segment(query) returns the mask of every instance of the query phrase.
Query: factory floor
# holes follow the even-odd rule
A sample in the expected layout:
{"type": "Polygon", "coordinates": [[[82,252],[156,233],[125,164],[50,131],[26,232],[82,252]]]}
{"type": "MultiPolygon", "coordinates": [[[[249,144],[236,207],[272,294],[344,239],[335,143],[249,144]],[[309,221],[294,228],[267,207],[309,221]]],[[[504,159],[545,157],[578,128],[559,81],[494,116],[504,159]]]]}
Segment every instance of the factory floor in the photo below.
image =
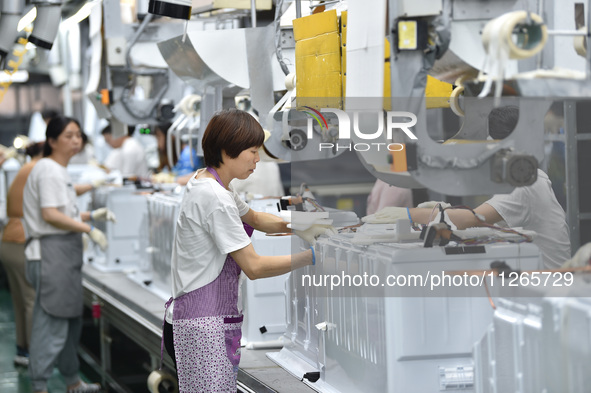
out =
{"type": "MultiPolygon", "coordinates": [[[[13,309],[10,293],[5,283],[0,283],[0,392],[5,393],[26,393],[33,392],[29,376],[28,369],[21,367],[16,367],[13,362],[16,351],[15,336],[15,327],[13,309]]],[[[66,392],[66,386],[63,378],[56,369],[49,381],[48,388],[50,393],[66,392]]]]}

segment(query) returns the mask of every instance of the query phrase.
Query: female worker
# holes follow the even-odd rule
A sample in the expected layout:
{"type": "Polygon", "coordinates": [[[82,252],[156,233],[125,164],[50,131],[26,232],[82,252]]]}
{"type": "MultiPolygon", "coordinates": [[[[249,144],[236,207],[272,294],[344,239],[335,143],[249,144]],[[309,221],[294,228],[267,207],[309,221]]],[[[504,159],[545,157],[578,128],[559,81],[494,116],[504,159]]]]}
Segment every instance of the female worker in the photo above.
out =
{"type": "Polygon", "coordinates": [[[242,316],[237,306],[239,274],[242,270],[251,279],[275,276],[314,263],[315,257],[312,249],[294,255],[274,256],[261,256],[256,253],[249,238],[253,228],[268,233],[288,232],[285,222],[274,215],[253,211],[227,186],[234,178],[244,179],[254,172],[259,158],[258,149],[263,145],[264,133],[258,122],[246,112],[230,108],[214,115],[204,132],[202,143],[206,168],[199,170],[189,181],[181,204],[172,251],[172,271],[173,299],[169,300],[164,331],[164,338],[167,350],[176,362],[180,392],[235,392],[240,350],[242,316]]]}
{"type": "Polygon", "coordinates": [[[0,249],[0,259],[4,266],[7,274],[14,308],[17,352],[14,361],[14,365],[27,367],[29,363],[29,346],[31,334],[33,306],[35,298],[35,291],[25,277],[25,267],[26,263],[24,251],[26,238],[22,221],[23,215],[23,193],[26,181],[31,171],[38,161],[42,158],[44,142],[37,142],[29,145],[25,152],[31,157],[31,161],[25,164],[19,171],[12,182],[7,194],[7,213],[8,221],[3,231],[0,249]]]}
{"type": "Polygon", "coordinates": [[[82,264],[82,233],[89,233],[90,238],[104,249],[107,244],[104,234],[99,230],[81,221],[115,219],[107,209],[79,214],[76,205],[76,192],[66,169],[70,158],[80,151],[82,145],[81,130],[78,121],[67,117],[57,116],[50,121],[47,127],[43,158],[33,167],[25,186],[23,200],[23,209],[28,240],[25,250],[27,262],[27,277],[36,291],[30,349],[29,370],[34,392],[46,392],[48,380],[55,364],[65,378],[68,393],[97,392],[101,387],[96,384],[87,384],[78,377],[79,364],[77,350],[82,323],[83,297],[81,270],[82,264]]]}

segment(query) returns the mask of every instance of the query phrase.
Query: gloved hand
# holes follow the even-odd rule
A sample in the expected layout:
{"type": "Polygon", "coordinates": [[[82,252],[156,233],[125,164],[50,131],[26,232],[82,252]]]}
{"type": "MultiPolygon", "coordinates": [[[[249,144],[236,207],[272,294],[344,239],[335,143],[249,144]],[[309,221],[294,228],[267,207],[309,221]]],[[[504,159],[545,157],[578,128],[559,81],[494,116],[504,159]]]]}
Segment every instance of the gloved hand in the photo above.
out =
{"type": "Polygon", "coordinates": [[[0,146],[0,150],[3,154],[3,155],[6,160],[12,158],[16,157],[18,153],[16,149],[13,147],[8,147],[1,145],[0,146]]]}
{"type": "Polygon", "coordinates": [[[591,242],[586,244],[579,248],[579,249],[573,257],[565,262],[560,268],[566,269],[580,267],[588,266],[590,264],[591,256],[591,242]]]}
{"type": "Polygon", "coordinates": [[[155,183],[174,183],[176,180],[175,176],[170,173],[163,172],[152,175],[152,182],[155,183]]]}
{"type": "Polygon", "coordinates": [[[362,218],[362,222],[376,224],[381,224],[394,223],[400,219],[408,219],[408,212],[406,207],[385,207],[378,211],[374,214],[366,216],[362,218]]]}
{"type": "Polygon", "coordinates": [[[116,217],[114,213],[105,207],[94,210],[90,213],[92,220],[97,221],[109,221],[116,222],[116,217]]]}
{"type": "Polygon", "coordinates": [[[92,181],[91,183],[93,187],[93,188],[97,188],[105,184],[106,182],[106,178],[100,178],[102,179],[97,179],[92,181]]]}
{"type": "Polygon", "coordinates": [[[439,204],[440,204],[443,209],[445,209],[451,207],[452,205],[448,203],[441,201],[427,201],[429,202],[424,202],[418,205],[417,207],[420,208],[428,208],[432,209],[439,204]]]}
{"type": "Polygon", "coordinates": [[[321,235],[325,235],[329,236],[334,235],[337,233],[336,229],[331,225],[318,224],[314,224],[309,228],[305,230],[294,230],[294,232],[297,236],[311,244],[312,246],[316,243],[316,239],[321,235]]]}
{"type": "Polygon", "coordinates": [[[88,246],[90,240],[88,235],[87,233],[83,233],[82,235],[83,251],[85,252],[87,250],[88,246]]]}
{"type": "Polygon", "coordinates": [[[88,234],[91,240],[99,246],[103,252],[105,251],[108,245],[108,243],[105,235],[103,232],[96,228],[92,227],[91,231],[88,234]]]}

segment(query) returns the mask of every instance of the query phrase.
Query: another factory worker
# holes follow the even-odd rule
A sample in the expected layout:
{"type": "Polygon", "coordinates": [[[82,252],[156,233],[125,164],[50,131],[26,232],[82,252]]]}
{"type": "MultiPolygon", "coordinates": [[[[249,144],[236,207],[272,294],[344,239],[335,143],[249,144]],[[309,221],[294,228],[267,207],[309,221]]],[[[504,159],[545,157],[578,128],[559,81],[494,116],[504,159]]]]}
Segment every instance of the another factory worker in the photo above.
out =
{"type": "MultiPolygon", "coordinates": [[[[564,211],[558,202],[553,192],[551,183],[546,173],[538,168],[537,173],[537,179],[531,186],[517,187],[509,194],[498,194],[474,209],[474,212],[483,217],[485,223],[492,224],[503,222],[510,227],[519,227],[537,232],[533,242],[538,246],[540,250],[545,268],[550,269],[558,268],[571,257],[570,239],[564,211]]],[[[432,207],[411,209],[391,207],[386,207],[373,215],[362,218],[363,222],[391,222],[397,219],[411,217],[412,221],[416,223],[427,224],[433,211],[432,207]]],[[[489,134],[494,139],[501,139],[507,136],[516,126],[519,116],[518,107],[500,107],[493,110],[489,116],[489,134]]],[[[453,223],[460,229],[482,225],[481,221],[470,211],[457,209],[453,210],[449,209],[445,211],[453,223]]]]}
{"type": "Polygon", "coordinates": [[[261,256],[256,253],[250,241],[250,235],[254,229],[269,233],[289,232],[285,222],[276,216],[251,210],[228,185],[234,178],[244,179],[253,173],[260,158],[258,150],[263,144],[264,134],[260,124],[247,112],[232,109],[219,112],[212,117],[203,135],[202,144],[206,168],[197,171],[187,184],[177,221],[171,261],[173,294],[167,305],[164,339],[167,350],[176,363],[180,392],[235,392],[240,352],[241,327],[243,318],[237,304],[239,276],[242,270],[251,279],[281,275],[297,268],[314,264],[315,256],[313,248],[293,255],[273,256],[261,256]]]}
{"type": "Polygon", "coordinates": [[[174,134],[171,139],[172,145],[173,145],[172,154],[173,163],[168,163],[168,153],[167,155],[168,144],[167,140],[169,130],[172,124],[170,123],[163,123],[156,126],[155,134],[157,141],[160,164],[158,170],[162,171],[166,169],[171,173],[171,181],[174,181],[174,176],[183,177],[187,175],[192,175],[195,171],[203,166],[202,160],[194,149],[190,147],[188,143],[183,142],[180,157],[177,157],[175,145],[176,145],[174,134]]]}
{"type": "Polygon", "coordinates": [[[32,286],[26,279],[26,273],[25,244],[26,238],[23,223],[23,193],[26,181],[31,171],[43,154],[44,141],[29,144],[26,150],[27,155],[31,157],[31,161],[23,165],[16,175],[7,193],[7,213],[8,221],[3,231],[0,249],[0,259],[6,271],[12,299],[15,318],[16,341],[17,351],[14,360],[14,365],[27,367],[29,363],[29,348],[32,324],[33,307],[35,299],[35,292],[32,286]]]}
{"type": "Polygon", "coordinates": [[[24,189],[23,200],[23,210],[27,235],[25,254],[27,261],[27,278],[36,291],[30,347],[29,371],[34,392],[47,392],[47,383],[56,365],[64,377],[68,392],[98,392],[101,386],[95,384],[88,384],[80,380],[77,348],[82,325],[83,297],[81,268],[83,263],[82,252],[82,233],[88,233],[91,239],[104,249],[107,245],[105,235],[99,230],[83,222],[92,219],[96,221],[114,219],[113,214],[106,209],[79,213],[76,204],[76,192],[66,168],[72,156],[79,152],[82,145],[81,130],[78,121],[68,117],[56,116],[47,126],[43,157],[31,170],[24,189]]]}
{"type": "Polygon", "coordinates": [[[389,185],[380,179],[377,179],[367,200],[367,208],[366,210],[368,215],[372,214],[387,206],[410,207],[414,207],[412,190],[389,185]]]}
{"type": "Polygon", "coordinates": [[[109,170],[119,170],[123,176],[133,176],[146,177],[149,175],[148,168],[145,158],[145,152],[139,141],[132,137],[136,127],[128,126],[128,134],[117,138],[113,138],[111,126],[109,125],[101,131],[106,143],[112,147],[113,149],[104,161],[104,166],[109,170]]]}

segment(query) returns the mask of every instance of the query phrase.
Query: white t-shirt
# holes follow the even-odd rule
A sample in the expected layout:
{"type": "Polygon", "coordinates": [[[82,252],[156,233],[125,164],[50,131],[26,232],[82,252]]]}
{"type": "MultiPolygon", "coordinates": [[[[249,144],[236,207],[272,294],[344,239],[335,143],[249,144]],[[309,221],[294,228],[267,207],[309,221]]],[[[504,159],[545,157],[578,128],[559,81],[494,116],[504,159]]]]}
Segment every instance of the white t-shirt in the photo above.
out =
{"type": "Polygon", "coordinates": [[[58,228],[46,222],[42,217],[42,208],[55,207],[61,212],[74,219],[80,221],[80,215],[76,203],[76,193],[66,168],[50,158],[42,158],[33,168],[28,178],[24,189],[23,200],[23,208],[26,230],[29,237],[35,239],[30,242],[25,251],[26,258],[33,261],[41,258],[38,238],[45,235],[70,233],[69,231],[58,228]]]}
{"type": "MultiPolygon", "coordinates": [[[[235,192],[224,189],[216,180],[209,178],[191,179],[188,183],[181,203],[179,217],[176,224],[171,260],[172,294],[174,298],[202,287],[214,281],[221,272],[228,254],[246,247],[251,241],[244,229],[241,217],[249,211],[249,206],[239,198],[235,192]]],[[[171,322],[172,305],[167,314],[167,321],[171,322]]]]}
{"type": "Polygon", "coordinates": [[[538,233],[533,242],[540,248],[545,268],[552,269],[560,267],[571,255],[569,232],[563,209],[558,203],[551,187],[551,183],[546,173],[538,168],[538,178],[535,183],[530,186],[515,188],[512,193],[496,195],[486,202],[496,210],[510,227],[522,227],[527,230],[532,230],[538,233]]]}
{"type": "Polygon", "coordinates": [[[145,158],[145,152],[141,144],[137,140],[132,137],[127,137],[120,148],[112,150],[104,161],[104,166],[112,170],[119,170],[123,176],[127,176],[134,175],[142,177],[146,177],[149,175],[148,168],[145,158]]]}

